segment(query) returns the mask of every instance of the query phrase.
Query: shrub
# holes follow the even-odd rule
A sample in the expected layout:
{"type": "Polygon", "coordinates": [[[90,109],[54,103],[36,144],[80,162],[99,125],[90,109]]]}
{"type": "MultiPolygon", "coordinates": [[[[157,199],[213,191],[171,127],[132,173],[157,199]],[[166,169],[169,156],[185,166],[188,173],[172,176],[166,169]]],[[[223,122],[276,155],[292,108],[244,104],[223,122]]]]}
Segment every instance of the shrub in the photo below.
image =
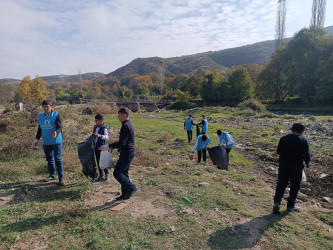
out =
{"type": "Polygon", "coordinates": [[[250,109],[257,112],[262,113],[267,112],[267,111],[264,105],[257,100],[255,99],[249,99],[244,101],[240,103],[236,106],[242,110],[246,109],[250,109]]]}

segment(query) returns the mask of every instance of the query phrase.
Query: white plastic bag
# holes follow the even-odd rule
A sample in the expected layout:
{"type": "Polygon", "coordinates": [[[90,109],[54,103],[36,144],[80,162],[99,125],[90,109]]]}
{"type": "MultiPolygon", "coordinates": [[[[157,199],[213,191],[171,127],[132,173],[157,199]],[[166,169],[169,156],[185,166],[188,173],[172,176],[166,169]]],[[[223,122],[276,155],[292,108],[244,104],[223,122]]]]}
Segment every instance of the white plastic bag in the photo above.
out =
{"type": "Polygon", "coordinates": [[[308,182],[307,181],[304,169],[303,169],[301,182],[306,183],[304,182],[308,182]]]}
{"type": "Polygon", "coordinates": [[[101,169],[111,168],[112,166],[112,159],[111,152],[110,154],[107,150],[103,150],[102,152],[101,150],[99,165],[101,169]]]}

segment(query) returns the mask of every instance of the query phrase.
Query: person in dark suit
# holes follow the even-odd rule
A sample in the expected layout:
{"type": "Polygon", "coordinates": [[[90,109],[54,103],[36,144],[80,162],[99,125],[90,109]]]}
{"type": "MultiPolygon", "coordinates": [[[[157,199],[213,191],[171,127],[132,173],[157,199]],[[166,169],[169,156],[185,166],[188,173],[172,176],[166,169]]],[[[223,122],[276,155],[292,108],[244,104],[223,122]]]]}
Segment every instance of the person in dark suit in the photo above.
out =
{"type": "Polygon", "coordinates": [[[309,146],[309,142],[303,135],[305,129],[304,125],[298,123],[294,123],[291,129],[291,134],[286,135],[281,138],[278,145],[277,152],[279,155],[279,162],[278,179],[274,199],[273,214],[280,214],[280,203],[284,194],[284,193],[290,179],[290,189],[288,201],[287,206],[287,211],[292,212],[296,211],[299,212],[300,208],[295,205],[298,193],[300,189],[300,185],[302,177],[302,174],[304,167],[303,163],[305,162],[306,166],[310,168],[310,160],[311,158],[309,146]]]}
{"type": "Polygon", "coordinates": [[[129,177],[130,162],[131,163],[135,155],[134,136],[134,130],[132,125],[129,119],[129,109],[125,108],[121,108],[118,112],[118,119],[122,124],[120,132],[119,141],[114,143],[109,144],[109,148],[112,153],[113,148],[118,148],[120,155],[115,167],[113,174],[115,178],[121,185],[121,195],[115,199],[117,200],[125,200],[130,199],[132,195],[136,192],[137,188],[130,180],[129,177]]]}

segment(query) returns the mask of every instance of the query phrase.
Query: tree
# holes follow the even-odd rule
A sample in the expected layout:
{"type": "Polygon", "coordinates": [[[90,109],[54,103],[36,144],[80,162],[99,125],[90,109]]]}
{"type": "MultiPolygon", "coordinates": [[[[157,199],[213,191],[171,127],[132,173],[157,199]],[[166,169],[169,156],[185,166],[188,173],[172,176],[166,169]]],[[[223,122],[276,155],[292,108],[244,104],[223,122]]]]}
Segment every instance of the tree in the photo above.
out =
{"type": "Polygon", "coordinates": [[[243,66],[237,66],[239,67],[235,67],[228,77],[229,92],[229,96],[230,100],[241,101],[252,97],[253,95],[254,86],[252,81],[248,73],[247,69],[243,66]]]}
{"type": "Polygon", "coordinates": [[[24,101],[29,102],[39,103],[46,99],[48,95],[48,91],[44,82],[41,77],[37,76],[35,79],[31,79],[31,77],[29,76],[25,76],[19,85],[18,92],[19,97],[24,101]]]}

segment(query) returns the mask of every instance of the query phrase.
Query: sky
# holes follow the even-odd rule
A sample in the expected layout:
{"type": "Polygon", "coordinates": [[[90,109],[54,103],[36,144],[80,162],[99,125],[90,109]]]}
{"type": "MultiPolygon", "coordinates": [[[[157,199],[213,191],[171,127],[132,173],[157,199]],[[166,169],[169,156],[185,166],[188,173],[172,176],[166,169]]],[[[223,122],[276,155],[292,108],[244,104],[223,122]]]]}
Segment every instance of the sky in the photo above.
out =
{"type": "MultiPolygon", "coordinates": [[[[21,79],[25,76],[71,74],[94,72],[109,73],[139,57],[143,58],[155,56],[166,58],[236,47],[275,38],[275,28],[277,0],[132,0],[46,0],[0,0],[0,79],[7,78],[21,79]]],[[[290,37],[302,28],[309,26],[311,17],[312,0],[286,0],[287,11],[286,22],[286,37],[290,37]]],[[[333,0],[327,0],[325,26],[333,25],[333,0]]]]}

